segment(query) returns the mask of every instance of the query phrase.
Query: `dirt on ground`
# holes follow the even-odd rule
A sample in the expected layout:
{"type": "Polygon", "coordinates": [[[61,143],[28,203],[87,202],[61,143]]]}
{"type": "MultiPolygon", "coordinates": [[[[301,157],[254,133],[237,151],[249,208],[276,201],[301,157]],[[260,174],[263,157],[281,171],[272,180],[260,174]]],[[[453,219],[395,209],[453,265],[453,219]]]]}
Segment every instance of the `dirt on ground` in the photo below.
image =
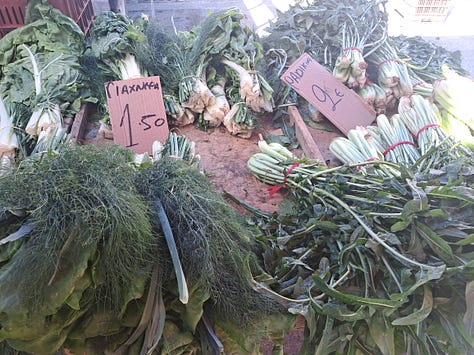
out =
{"type": "MultiPolygon", "coordinates": [[[[281,134],[281,130],[275,128],[270,118],[262,118],[249,139],[233,136],[222,126],[206,131],[201,130],[192,125],[179,127],[179,132],[196,143],[196,153],[202,157],[202,165],[212,184],[219,192],[227,192],[243,202],[267,212],[273,212],[278,210],[278,206],[283,198],[284,189],[270,197],[268,191],[268,185],[261,182],[252,175],[247,167],[247,161],[254,154],[260,151],[257,144],[259,139],[281,134]]],[[[321,121],[314,128],[308,127],[325,160],[328,165],[336,164],[335,159],[329,151],[328,146],[332,139],[341,134],[329,122],[321,121]]],[[[292,152],[300,158],[305,153],[300,149],[296,149],[292,152]]]]}

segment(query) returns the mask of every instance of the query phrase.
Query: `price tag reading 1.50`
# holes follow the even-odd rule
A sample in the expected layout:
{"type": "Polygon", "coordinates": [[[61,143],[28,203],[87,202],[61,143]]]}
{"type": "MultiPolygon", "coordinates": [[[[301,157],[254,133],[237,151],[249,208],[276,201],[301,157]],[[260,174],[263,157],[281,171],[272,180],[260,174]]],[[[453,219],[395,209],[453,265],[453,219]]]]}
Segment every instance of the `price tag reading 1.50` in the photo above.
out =
{"type": "MultiPolygon", "coordinates": [[[[135,139],[134,132],[134,128],[132,124],[132,117],[130,113],[130,105],[127,103],[124,108],[122,116],[120,122],[120,127],[125,129],[128,133],[128,141],[125,147],[131,147],[135,146],[139,144],[135,139]]],[[[153,128],[162,127],[166,123],[166,119],[164,118],[157,117],[157,115],[152,113],[153,114],[148,114],[142,115],[139,119],[138,125],[142,131],[147,131],[153,128]]],[[[138,136],[141,132],[137,132],[138,136]]]]}
{"type": "Polygon", "coordinates": [[[165,142],[169,132],[163,100],[159,77],[148,77],[119,81],[109,82],[105,84],[105,89],[108,103],[113,134],[115,143],[131,149],[136,153],[142,153],[146,152],[151,153],[152,145],[154,141],[165,142]]]}

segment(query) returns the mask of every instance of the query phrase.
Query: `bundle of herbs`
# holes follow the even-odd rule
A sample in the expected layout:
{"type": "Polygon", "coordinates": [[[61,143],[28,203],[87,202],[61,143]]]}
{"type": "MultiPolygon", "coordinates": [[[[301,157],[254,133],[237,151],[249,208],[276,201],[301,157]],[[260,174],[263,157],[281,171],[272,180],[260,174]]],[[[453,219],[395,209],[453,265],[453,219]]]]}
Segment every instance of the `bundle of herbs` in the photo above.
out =
{"type": "Polygon", "coordinates": [[[185,261],[183,267],[190,289],[199,288],[211,301],[213,308],[217,309],[219,314],[225,314],[230,318],[244,323],[260,312],[268,312],[270,303],[264,298],[259,297],[252,289],[249,278],[252,272],[258,271],[258,265],[252,252],[255,248],[250,230],[246,229],[241,218],[229,204],[211,186],[209,181],[197,168],[182,160],[171,156],[165,156],[139,173],[137,185],[139,190],[146,198],[153,211],[156,200],[160,200],[167,214],[176,242],[181,260],[185,261]]]}
{"type": "MultiPolygon", "coordinates": [[[[252,286],[252,274],[262,273],[256,258],[256,247],[251,230],[247,227],[242,218],[220,194],[212,188],[208,180],[196,164],[196,156],[188,148],[193,145],[186,138],[172,133],[163,148],[160,158],[152,164],[141,169],[136,180],[137,188],[148,203],[151,216],[160,216],[152,225],[158,234],[164,234],[168,245],[175,243],[176,249],[169,248],[175,270],[174,274],[169,270],[161,274],[159,286],[167,316],[160,314],[161,303],[155,303],[150,312],[164,320],[156,349],[160,351],[176,347],[181,341],[177,335],[188,335],[189,341],[181,344],[182,350],[192,345],[191,340],[196,338],[197,332],[204,316],[219,331],[225,351],[232,349],[238,353],[253,353],[258,351],[263,335],[276,335],[281,342],[283,332],[291,327],[295,318],[284,313],[282,308],[268,297],[255,291],[252,286]],[[269,319],[278,319],[274,326],[269,319]],[[181,302],[175,302],[178,294],[181,302]],[[171,329],[175,335],[170,336],[171,329]]],[[[163,258],[168,258],[166,253],[163,258]]]]}
{"type": "MultiPolygon", "coordinates": [[[[157,258],[156,243],[147,214],[147,207],[134,187],[135,170],[131,164],[131,153],[125,149],[113,146],[106,149],[94,146],[65,147],[58,153],[52,151],[27,158],[18,166],[0,178],[0,195],[2,236],[0,240],[0,278],[2,286],[0,292],[0,308],[1,317],[0,341],[6,340],[14,349],[48,355],[59,349],[68,338],[68,334],[81,324],[95,323],[96,312],[102,312],[104,319],[108,317],[115,319],[117,323],[112,327],[94,328],[98,335],[106,334],[119,324],[130,302],[141,297],[150,271],[150,267],[157,258]]],[[[82,335],[86,338],[93,334],[82,335]]]]}
{"type": "MultiPolygon", "coordinates": [[[[163,145],[154,147],[154,160],[138,159],[128,150],[114,145],[103,146],[63,146],[57,151],[49,150],[31,156],[0,178],[0,281],[0,346],[40,354],[51,354],[64,346],[74,353],[156,354],[172,350],[177,354],[199,349],[206,336],[202,329],[204,318],[218,328],[225,346],[240,353],[256,353],[265,334],[283,341],[283,333],[292,326],[295,319],[270,298],[255,291],[252,286],[252,274],[262,273],[255,252],[257,248],[251,232],[241,217],[212,187],[200,168],[193,144],[185,137],[172,133],[163,145]]],[[[217,339],[208,327],[207,334],[217,339]]]]}
{"type": "Polygon", "coordinates": [[[257,171],[249,162],[250,170],[261,180],[286,189],[288,193],[279,213],[267,214],[251,208],[255,213],[255,224],[261,228],[260,241],[266,245],[264,256],[266,273],[255,281],[262,292],[266,292],[287,306],[290,311],[302,314],[306,320],[306,336],[303,351],[320,354],[361,352],[386,354],[411,353],[421,354],[470,353],[474,345],[472,288],[474,283],[472,270],[473,243],[473,156],[455,157],[443,167],[429,171],[425,174],[415,174],[400,165],[383,162],[372,162],[328,168],[319,163],[291,157],[277,157],[275,148],[271,154],[259,153],[268,156],[266,168],[257,171]],[[366,168],[366,175],[360,174],[358,166],[388,164],[401,172],[400,176],[386,177],[372,174],[366,168]]]}

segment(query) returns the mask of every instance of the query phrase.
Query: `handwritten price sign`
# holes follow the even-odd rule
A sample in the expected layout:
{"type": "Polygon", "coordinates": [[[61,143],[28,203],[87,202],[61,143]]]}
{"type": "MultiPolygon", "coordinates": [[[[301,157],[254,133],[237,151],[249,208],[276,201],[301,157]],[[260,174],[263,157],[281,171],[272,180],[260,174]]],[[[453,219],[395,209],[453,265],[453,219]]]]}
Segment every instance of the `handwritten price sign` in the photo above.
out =
{"type": "Polygon", "coordinates": [[[283,74],[280,78],[282,80],[315,107],[337,127],[342,132],[347,135],[348,131],[358,126],[369,126],[375,119],[376,115],[374,110],[369,106],[352,90],[348,88],[341,82],[334,77],[328,70],[318,63],[309,55],[305,53],[294,62],[283,74]]]}
{"type": "Polygon", "coordinates": [[[142,153],[147,152],[151,154],[152,145],[154,141],[164,142],[168,136],[169,131],[159,77],[155,77],[139,78],[105,83],[105,89],[114,139],[114,143],[118,144],[131,149],[136,153],[142,153]]]}

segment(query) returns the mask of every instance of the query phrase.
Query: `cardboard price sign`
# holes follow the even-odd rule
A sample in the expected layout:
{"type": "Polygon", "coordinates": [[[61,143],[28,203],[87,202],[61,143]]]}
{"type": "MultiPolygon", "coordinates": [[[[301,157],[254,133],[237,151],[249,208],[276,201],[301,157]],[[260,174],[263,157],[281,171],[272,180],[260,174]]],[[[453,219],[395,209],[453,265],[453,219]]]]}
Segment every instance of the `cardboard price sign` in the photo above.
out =
{"type": "Polygon", "coordinates": [[[375,119],[376,115],[374,110],[369,106],[352,90],[348,88],[309,55],[305,53],[294,62],[283,74],[280,78],[283,81],[315,107],[337,127],[342,132],[347,135],[348,131],[358,126],[369,126],[375,119]]]}
{"type": "Polygon", "coordinates": [[[105,87],[114,142],[122,146],[129,148],[136,153],[152,153],[152,145],[154,141],[164,142],[167,138],[169,133],[169,129],[164,106],[160,80],[159,76],[140,78],[109,82],[105,83],[105,87]]]}

